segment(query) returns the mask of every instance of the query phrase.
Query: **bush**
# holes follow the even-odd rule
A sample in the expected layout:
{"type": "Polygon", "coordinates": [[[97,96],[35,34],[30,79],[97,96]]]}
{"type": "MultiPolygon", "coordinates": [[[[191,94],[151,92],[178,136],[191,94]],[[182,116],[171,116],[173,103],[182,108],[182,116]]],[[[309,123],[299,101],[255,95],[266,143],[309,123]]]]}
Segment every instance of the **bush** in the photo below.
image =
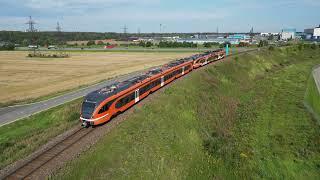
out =
{"type": "Polygon", "coordinates": [[[222,48],[226,47],[227,43],[229,46],[229,48],[232,47],[231,43],[230,42],[226,42],[222,44],[221,43],[219,47],[222,48]]]}
{"type": "Polygon", "coordinates": [[[103,41],[99,41],[98,40],[97,45],[103,45],[104,44],[103,41]]]}
{"type": "Polygon", "coordinates": [[[273,46],[269,46],[268,50],[269,49],[271,51],[272,51],[276,48],[273,46]]]}
{"type": "Polygon", "coordinates": [[[150,47],[153,46],[153,43],[152,43],[148,41],[146,44],[146,47],[150,47]]]}
{"type": "Polygon", "coordinates": [[[298,46],[298,50],[301,51],[302,51],[302,50],[304,46],[304,44],[303,43],[299,43],[298,46]]]}
{"type": "Polygon", "coordinates": [[[210,43],[205,42],[203,45],[205,48],[211,48],[212,47],[210,43]]]}
{"type": "Polygon", "coordinates": [[[95,41],[91,40],[87,42],[87,46],[95,45],[95,41]]]}
{"type": "Polygon", "coordinates": [[[261,47],[268,46],[268,41],[264,40],[260,40],[259,45],[258,43],[258,47],[261,47]]]}
{"type": "Polygon", "coordinates": [[[238,47],[248,47],[249,45],[249,43],[244,42],[240,42],[238,45],[238,47]]]}
{"type": "Polygon", "coordinates": [[[177,48],[181,47],[186,48],[197,48],[197,44],[196,44],[192,42],[175,42],[165,41],[161,41],[160,43],[159,41],[158,47],[163,48],[177,48]]]}
{"type": "Polygon", "coordinates": [[[15,48],[14,44],[8,43],[10,44],[7,44],[0,46],[0,50],[7,51],[11,51],[15,49],[15,48]]]}

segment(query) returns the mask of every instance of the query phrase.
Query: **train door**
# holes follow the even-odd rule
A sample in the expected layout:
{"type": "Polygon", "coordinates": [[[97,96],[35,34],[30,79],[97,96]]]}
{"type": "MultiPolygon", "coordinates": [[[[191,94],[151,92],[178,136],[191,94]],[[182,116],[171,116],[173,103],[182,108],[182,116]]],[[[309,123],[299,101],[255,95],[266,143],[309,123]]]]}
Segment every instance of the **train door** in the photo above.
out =
{"type": "Polygon", "coordinates": [[[136,104],[139,100],[139,89],[135,90],[135,102],[136,104]]]}
{"type": "Polygon", "coordinates": [[[184,75],[185,67],[182,67],[182,75],[184,75]]]}
{"type": "Polygon", "coordinates": [[[162,76],[161,79],[161,87],[164,86],[164,76],[162,76]]]}

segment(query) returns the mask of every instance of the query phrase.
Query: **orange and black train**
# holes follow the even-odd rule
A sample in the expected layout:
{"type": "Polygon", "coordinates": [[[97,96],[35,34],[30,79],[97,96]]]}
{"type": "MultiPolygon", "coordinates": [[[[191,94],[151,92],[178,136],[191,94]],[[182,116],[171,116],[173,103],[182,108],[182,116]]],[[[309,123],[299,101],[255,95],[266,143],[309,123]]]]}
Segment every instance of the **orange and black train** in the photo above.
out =
{"type": "Polygon", "coordinates": [[[82,126],[86,127],[93,126],[105,123],[118,114],[126,110],[149,95],[150,93],[154,92],[178,78],[190,72],[194,69],[204,66],[212,62],[223,59],[226,55],[225,50],[219,49],[220,50],[210,51],[201,54],[197,54],[186,58],[173,61],[158,68],[153,69],[141,75],[133,77],[122,82],[118,82],[96,91],[90,93],[86,95],[82,104],[80,121],[82,122],[82,126]]]}

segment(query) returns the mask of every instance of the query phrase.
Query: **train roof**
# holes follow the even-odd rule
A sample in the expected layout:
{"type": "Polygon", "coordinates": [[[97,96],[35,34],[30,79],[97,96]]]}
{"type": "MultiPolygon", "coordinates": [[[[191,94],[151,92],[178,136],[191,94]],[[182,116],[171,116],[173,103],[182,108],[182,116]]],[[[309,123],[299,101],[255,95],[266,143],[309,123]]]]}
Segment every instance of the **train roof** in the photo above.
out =
{"type": "Polygon", "coordinates": [[[190,56],[191,57],[184,58],[170,62],[166,64],[161,67],[159,67],[152,69],[145,73],[137,76],[132,77],[124,81],[120,82],[116,82],[111,85],[107,86],[103,88],[92,92],[86,95],[84,101],[87,102],[94,102],[97,104],[99,104],[106,99],[114,95],[131,87],[141,82],[146,79],[151,77],[157,74],[159,74],[167,70],[182,64],[186,62],[192,61],[196,59],[207,55],[213,52],[218,52],[219,50],[215,51],[208,51],[202,54],[198,54],[190,56]]]}

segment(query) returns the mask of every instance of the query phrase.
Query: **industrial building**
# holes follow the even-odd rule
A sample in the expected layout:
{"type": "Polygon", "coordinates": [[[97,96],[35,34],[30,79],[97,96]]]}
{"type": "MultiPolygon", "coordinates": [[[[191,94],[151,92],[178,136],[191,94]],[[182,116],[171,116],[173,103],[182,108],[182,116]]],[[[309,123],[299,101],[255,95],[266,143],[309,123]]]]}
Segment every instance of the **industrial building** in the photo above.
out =
{"type": "Polygon", "coordinates": [[[320,24],[318,27],[306,29],[305,28],[304,32],[306,35],[306,39],[309,40],[320,40],[320,24]]]}
{"type": "Polygon", "coordinates": [[[296,35],[296,29],[283,29],[281,33],[281,40],[284,40],[295,39],[296,35]]]}

